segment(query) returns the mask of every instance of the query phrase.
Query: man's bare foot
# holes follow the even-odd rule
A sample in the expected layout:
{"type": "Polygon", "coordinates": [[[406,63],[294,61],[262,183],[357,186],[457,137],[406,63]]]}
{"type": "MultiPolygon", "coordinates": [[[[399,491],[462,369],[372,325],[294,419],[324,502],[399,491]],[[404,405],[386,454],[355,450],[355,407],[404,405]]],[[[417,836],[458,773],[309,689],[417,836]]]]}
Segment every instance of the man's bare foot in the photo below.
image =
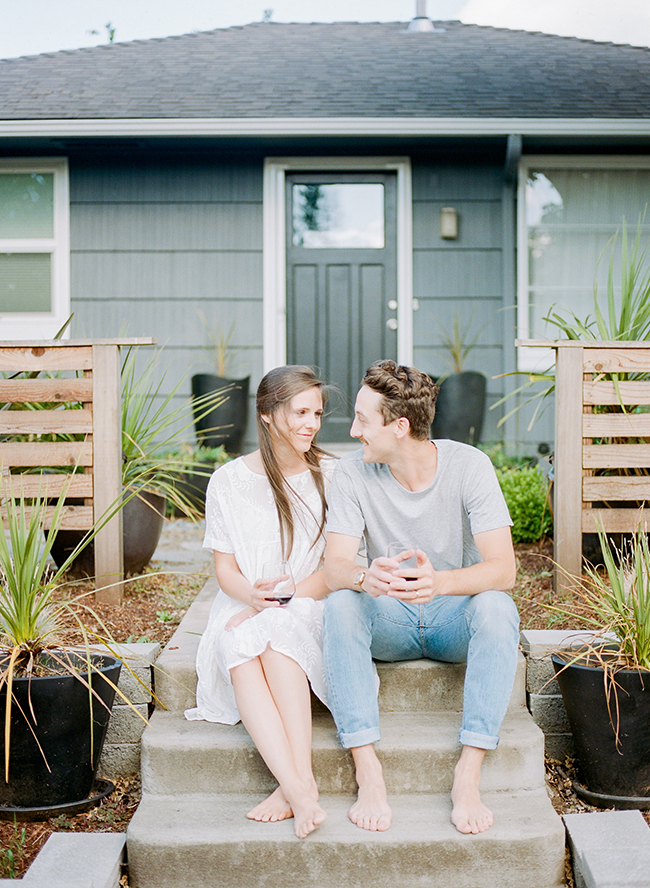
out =
{"type": "Polygon", "coordinates": [[[387,795],[381,766],[372,745],[354,748],[352,752],[356,768],[356,777],[359,788],[357,800],[350,810],[349,815],[350,820],[360,828],[372,831],[385,831],[390,827],[392,818],[392,811],[387,802],[387,795]]]}
{"type": "Polygon", "coordinates": [[[293,812],[281,788],[277,787],[275,791],[268,797],[247,813],[247,818],[261,822],[277,822],[293,817],[293,812]]]}
{"type": "Polygon", "coordinates": [[[459,832],[466,834],[476,834],[486,831],[492,826],[494,818],[492,812],[482,803],[479,790],[482,762],[485,754],[485,750],[465,746],[455,769],[454,781],[451,794],[452,808],[451,820],[459,832]]]}
{"type": "Polygon", "coordinates": [[[372,831],[385,831],[390,827],[392,818],[392,811],[387,802],[385,787],[373,787],[367,785],[359,787],[358,798],[354,805],[350,808],[349,815],[350,820],[360,828],[372,831]]]}

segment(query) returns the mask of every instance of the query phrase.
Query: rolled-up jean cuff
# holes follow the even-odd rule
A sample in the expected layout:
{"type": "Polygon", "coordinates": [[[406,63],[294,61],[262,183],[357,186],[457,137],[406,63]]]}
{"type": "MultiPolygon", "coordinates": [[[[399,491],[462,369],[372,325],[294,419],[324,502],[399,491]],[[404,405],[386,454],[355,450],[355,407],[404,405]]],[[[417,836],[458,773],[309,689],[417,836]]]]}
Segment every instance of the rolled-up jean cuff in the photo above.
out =
{"type": "Polygon", "coordinates": [[[379,727],[373,727],[356,732],[347,734],[340,731],[338,735],[341,745],[347,749],[359,747],[371,744],[379,741],[381,734],[379,727]]]}
{"type": "Polygon", "coordinates": [[[497,748],[499,741],[498,736],[485,735],[461,729],[459,733],[459,741],[462,746],[470,746],[488,750],[492,750],[497,748]]]}

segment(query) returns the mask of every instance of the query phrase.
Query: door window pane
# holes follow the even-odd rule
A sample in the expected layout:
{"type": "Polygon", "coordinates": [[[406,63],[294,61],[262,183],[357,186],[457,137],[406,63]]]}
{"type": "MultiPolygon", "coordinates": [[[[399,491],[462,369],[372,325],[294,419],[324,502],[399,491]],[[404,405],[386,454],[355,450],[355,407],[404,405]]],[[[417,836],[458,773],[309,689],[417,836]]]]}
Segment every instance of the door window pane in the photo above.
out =
{"type": "Polygon", "coordinates": [[[295,184],[292,189],[293,245],[308,248],[360,248],[383,249],[385,240],[384,231],[384,185],[374,183],[346,183],[342,184],[295,184]]]}
{"type": "Polygon", "coordinates": [[[0,238],[50,238],[54,236],[53,222],[54,214],[54,175],[50,173],[1,173],[0,178],[0,238]]]}
{"type": "Polygon", "coordinates": [[[51,312],[51,257],[49,253],[16,253],[14,254],[0,254],[0,307],[3,312],[51,312]]]}

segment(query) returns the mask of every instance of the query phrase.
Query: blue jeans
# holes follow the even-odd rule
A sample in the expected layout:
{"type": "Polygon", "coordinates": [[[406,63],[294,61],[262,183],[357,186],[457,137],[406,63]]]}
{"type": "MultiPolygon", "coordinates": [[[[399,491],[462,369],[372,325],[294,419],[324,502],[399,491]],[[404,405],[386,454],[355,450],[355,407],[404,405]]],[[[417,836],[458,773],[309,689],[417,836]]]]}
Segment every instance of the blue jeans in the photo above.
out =
{"type": "Polygon", "coordinates": [[[329,595],[325,602],[323,636],[325,669],[330,707],[336,723],[341,744],[346,748],[368,745],[380,739],[378,704],[372,660],[393,661],[427,658],[448,662],[467,662],[462,723],[459,738],[461,744],[492,750],[498,745],[498,732],[509,703],[517,662],[519,617],[513,601],[506,593],[490,590],[471,596],[439,596],[425,605],[411,605],[386,596],[375,597],[345,589],[329,595]]]}

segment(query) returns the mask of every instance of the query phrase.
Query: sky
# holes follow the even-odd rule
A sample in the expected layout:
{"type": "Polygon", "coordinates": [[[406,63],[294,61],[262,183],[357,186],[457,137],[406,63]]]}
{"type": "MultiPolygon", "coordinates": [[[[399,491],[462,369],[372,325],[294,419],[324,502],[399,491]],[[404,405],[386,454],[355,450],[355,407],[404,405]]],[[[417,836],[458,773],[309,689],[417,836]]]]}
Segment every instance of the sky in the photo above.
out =
{"type": "MultiPolygon", "coordinates": [[[[161,37],[263,21],[265,14],[276,22],[342,21],[409,21],[415,14],[416,0],[23,0],[22,0],[0,0],[0,59],[108,43],[108,29],[114,29],[115,42],[161,37]]],[[[535,31],[650,47],[650,0],[529,0],[428,0],[427,13],[435,20],[459,19],[463,22],[535,31]]]]}

